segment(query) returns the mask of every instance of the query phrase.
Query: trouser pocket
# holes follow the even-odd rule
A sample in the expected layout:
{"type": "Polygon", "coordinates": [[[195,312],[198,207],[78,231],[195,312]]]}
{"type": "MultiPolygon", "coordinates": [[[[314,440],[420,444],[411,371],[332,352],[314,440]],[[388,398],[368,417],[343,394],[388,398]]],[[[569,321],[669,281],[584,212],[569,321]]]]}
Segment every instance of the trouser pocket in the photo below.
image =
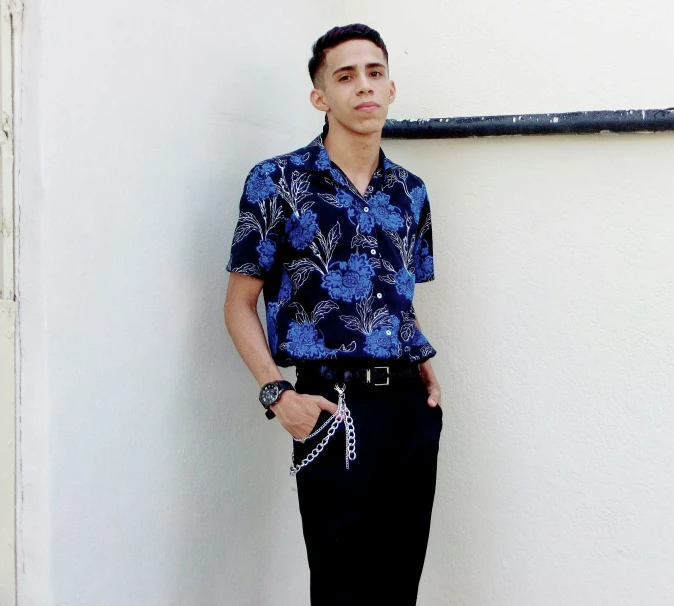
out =
{"type": "MultiPolygon", "coordinates": [[[[322,424],[326,422],[329,417],[330,419],[331,413],[323,409],[321,409],[316,422],[311,430],[308,435],[310,435],[317,431],[322,424]]],[[[314,436],[317,437],[319,436],[314,436]]]]}
{"type": "MultiPolygon", "coordinates": [[[[356,440],[353,420],[345,398],[346,386],[336,385],[334,389],[338,394],[337,410],[334,414],[321,410],[313,429],[305,439],[301,440],[293,439],[293,453],[290,473],[295,476],[299,471],[315,461],[328,445],[332,438],[340,434],[336,433],[341,429],[345,440],[344,461],[345,466],[348,470],[350,462],[356,459],[356,440]]],[[[325,461],[325,456],[320,459],[325,461]]]]}

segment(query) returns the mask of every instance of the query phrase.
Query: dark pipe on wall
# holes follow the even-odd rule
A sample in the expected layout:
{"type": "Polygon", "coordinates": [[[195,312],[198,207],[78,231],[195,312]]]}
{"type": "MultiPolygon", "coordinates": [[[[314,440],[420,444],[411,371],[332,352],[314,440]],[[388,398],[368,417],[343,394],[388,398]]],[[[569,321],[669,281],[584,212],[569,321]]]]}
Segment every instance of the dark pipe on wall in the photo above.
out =
{"type": "Polygon", "coordinates": [[[591,111],[551,114],[511,115],[410,120],[387,120],[383,132],[384,139],[425,139],[531,135],[574,134],[597,134],[674,131],[674,108],[667,109],[604,111],[591,111]]]}

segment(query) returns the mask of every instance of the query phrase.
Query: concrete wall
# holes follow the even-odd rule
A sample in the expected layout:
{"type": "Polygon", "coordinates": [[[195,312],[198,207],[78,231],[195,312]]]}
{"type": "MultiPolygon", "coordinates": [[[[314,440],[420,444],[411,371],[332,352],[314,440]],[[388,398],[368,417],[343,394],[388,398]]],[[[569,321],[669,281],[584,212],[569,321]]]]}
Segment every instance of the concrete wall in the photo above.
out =
{"type": "Polygon", "coordinates": [[[321,127],[322,119],[309,104],[306,64],[314,37],[331,26],[342,5],[299,0],[283,3],[249,2],[237,7],[219,2],[115,2],[66,0],[28,4],[25,13],[20,199],[21,217],[21,494],[19,504],[19,602],[21,606],[134,606],[275,604],[306,601],[308,580],[293,478],[288,475],[291,444],[276,424],[267,423],[256,400],[257,385],[239,360],[225,332],[222,316],[229,248],[244,176],[257,159],[307,143],[321,127]]]}
{"type": "MultiPolygon", "coordinates": [[[[243,8],[217,3],[64,1],[29,3],[25,15],[20,136],[20,383],[19,606],[307,605],[307,576],[293,481],[287,474],[290,444],[275,424],[265,422],[255,401],[256,388],[225,334],[220,312],[227,281],[224,271],[242,180],[255,160],[305,144],[320,128],[321,118],[309,105],[305,64],[312,40],[335,23],[365,21],[380,29],[389,46],[399,93],[394,118],[672,105],[673,92],[668,65],[670,53],[665,1],[502,5],[497,3],[385,2],[251,2],[243,8]]],[[[438,281],[419,287],[418,311],[440,352],[435,365],[444,384],[446,409],[437,504],[420,604],[480,606],[668,604],[674,590],[672,449],[673,225],[671,166],[674,161],[674,135],[634,135],[385,143],[388,154],[425,178],[433,200],[438,281]]]]}
{"type": "Polygon", "coordinates": [[[16,598],[16,451],[16,312],[14,270],[14,183],[13,114],[13,48],[17,41],[14,34],[18,19],[10,14],[10,4],[5,0],[0,0],[0,112],[2,123],[0,134],[0,604],[15,604],[16,598]]]}
{"type": "MultiPolygon", "coordinates": [[[[385,143],[387,155],[425,177],[433,207],[437,282],[419,287],[417,311],[440,351],[435,364],[445,389],[445,429],[432,536],[419,604],[460,606],[621,606],[670,604],[674,593],[674,482],[674,414],[671,409],[674,390],[674,182],[674,134],[656,135],[543,137],[385,143]]],[[[406,118],[673,106],[674,80],[664,77],[674,47],[669,28],[659,27],[652,16],[674,13],[667,2],[566,2],[562,4],[424,1],[411,10],[405,1],[363,3],[347,0],[347,12],[383,32],[392,57],[391,70],[400,90],[391,117],[406,118]]]]}
{"type": "Polygon", "coordinates": [[[588,606],[668,605],[674,592],[674,519],[671,508],[674,417],[672,413],[674,310],[674,208],[670,168],[674,159],[674,136],[625,136],[387,144],[388,155],[431,177],[426,182],[435,201],[436,245],[437,282],[419,289],[418,312],[436,339],[439,352],[436,365],[444,387],[446,422],[434,523],[420,604],[588,606]]]}
{"type": "Polygon", "coordinates": [[[590,110],[671,107],[674,103],[674,80],[668,76],[674,44],[665,20],[674,17],[674,7],[665,0],[644,0],[638,3],[627,0],[565,0],[553,3],[544,3],[531,0],[503,3],[492,0],[425,0],[411,4],[405,0],[344,0],[349,20],[365,22],[381,31],[391,54],[391,73],[401,86],[389,117],[407,118],[539,113],[590,110]]]}

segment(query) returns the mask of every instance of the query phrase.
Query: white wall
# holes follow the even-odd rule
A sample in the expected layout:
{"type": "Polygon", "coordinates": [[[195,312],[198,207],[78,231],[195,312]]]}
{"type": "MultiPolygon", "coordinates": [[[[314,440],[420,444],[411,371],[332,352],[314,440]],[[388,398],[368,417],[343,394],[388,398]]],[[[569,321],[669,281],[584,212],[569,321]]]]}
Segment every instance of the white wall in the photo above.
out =
{"type": "Polygon", "coordinates": [[[8,1],[0,0],[0,113],[4,132],[0,132],[0,604],[14,604],[16,600],[16,568],[15,564],[16,542],[16,421],[16,311],[14,269],[14,206],[13,189],[14,165],[13,132],[13,72],[12,68],[15,20],[10,17],[8,1]]]}
{"type": "Polygon", "coordinates": [[[433,529],[420,603],[471,606],[597,606],[666,605],[674,593],[674,531],[672,465],[674,458],[673,372],[674,310],[674,209],[670,167],[674,161],[674,136],[528,138],[387,144],[388,155],[427,175],[435,215],[437,281],[419,291],[418,311],[438,345],[436,364],[445,392],[445,428],[433,529]]]}
{"type": "Polygon", "coordinates": [[[391,74],[402,85],[389,117],[410,118],[561,112],[586,110],[666,108],[674,105],[674,79],[668,77],[674,45],[670,28],[664,25],[674,17],[674,6],[666,0],[615,0],[565,0],[553,3],[528,0],[501,3],[494,0],[424,0],[411,4],[406,0],[345,0],[349,20],[365,22],[381,31],[391,55],[391,74]]]}
{"type": "Polygon", "coordinates": [[[291,443],[260,411],[256,384],[234,352],[222,322],[228,252],[245,174],[259,158],[307,144],[322,126],[322,118],[309,106],[306,67],[313,39],[331,26],[342,5],[297,0],[280,5],[273,3],[69,1],[26,3],[20,162],[21,254],[21,471],[19,587],[20,606],[134,606],[272,604],[308,601],[308,578],[293,480],[288,474],[291,443]]]}
{"type": "MultiPolygon", "coordinates": [[[[307,143],[322,123],[308,103],[305,65],[313,39],[334,24],[363,20],[380,29],[388,44],[399,91],[394,118],[672,105],[665,0],[642,3],[497,3],[385,2],[254,2],[245,4],[65,0],[28,3],[25,16],[19,161],[21,398],[20,403],[19,606],[307,605],[307,576],[293,481],[287,474],[290,445],[275,424],[264,421],[255,402],[256,387],[230,344],[221,320],[227,256],[243,178],[254,161],[307,143]]],[[[674,590],[672,449],[673,225],[671,167],[674,160],[674,135],[386,142],[387,153],[425,178],[433,200],[438,281],[419,288],[419,311],[440,352],[435,365],[445,387],[446,411],[436,512],[419,605],[511,606],[624,606],[668,604],[674,590]]]]}
{"type": "MultiPolygon", "coordinates": [[[[435,363],[445,389],[445,427],[433,529],[419,603],[423,605],[490,606],[650,606],[671,604],[674,593],[674,481],[674,414],[671,407],[674,390],[674,182],[674,134],[652,135],[543,137],[385,143],[388,155],[425,178],[433,207],[437,282],[418,288],[418,312],[440,351],[435,363]]],[[[410,11],[408,2],[346,2],[350,18],[371,24],[385,34],[399,95],[390,115],[402,118],[673,106],[674,82],[664,76],[674,48],[670,28],[656,24],[674,11],[668,2],[567,2],[561,4],[424,1],[410,11]]]]}

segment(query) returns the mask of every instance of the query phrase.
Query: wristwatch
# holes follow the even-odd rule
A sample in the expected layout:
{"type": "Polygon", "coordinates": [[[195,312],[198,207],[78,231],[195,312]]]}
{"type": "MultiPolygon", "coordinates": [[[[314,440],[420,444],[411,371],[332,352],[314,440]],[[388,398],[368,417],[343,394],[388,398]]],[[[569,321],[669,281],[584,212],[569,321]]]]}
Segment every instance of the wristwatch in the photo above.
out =
{"type": "Polygon", "coordinates": [[[282,393],[287,390],[294,390],[293,386],[290,382],[283,380],[279,381],[275,381],[265,384],[260,391],[259,400],[265,409],[265,416],[269,419],[273,419],[275,416],[274,412],[269,408],[278,401],[282,393]]]}

